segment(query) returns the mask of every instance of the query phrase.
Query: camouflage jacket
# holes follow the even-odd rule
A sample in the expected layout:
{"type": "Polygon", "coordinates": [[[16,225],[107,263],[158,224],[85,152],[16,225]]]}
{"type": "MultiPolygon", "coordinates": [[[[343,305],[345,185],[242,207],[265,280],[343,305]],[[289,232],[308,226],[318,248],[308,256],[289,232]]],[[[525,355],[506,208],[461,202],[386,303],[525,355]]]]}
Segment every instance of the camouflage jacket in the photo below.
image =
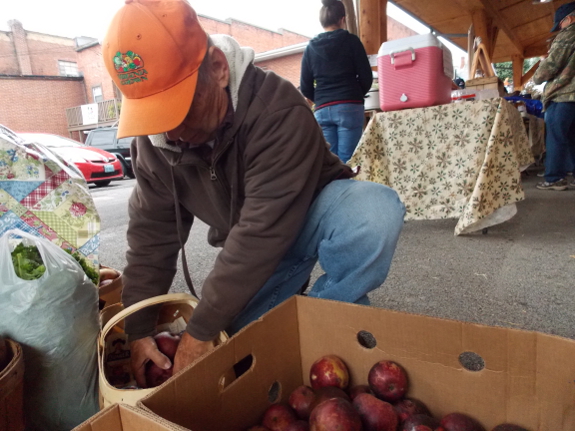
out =
{"type": "Polygon", "coordinates": [[[554,40],[552,44],[547,58],[542,61],[533,78],[534,84],[540,84],[547,81],[543,94],[542,99],[545,108],[552,102],[575,102],[575,23],[571,25],[560,31],[554,40]]]}

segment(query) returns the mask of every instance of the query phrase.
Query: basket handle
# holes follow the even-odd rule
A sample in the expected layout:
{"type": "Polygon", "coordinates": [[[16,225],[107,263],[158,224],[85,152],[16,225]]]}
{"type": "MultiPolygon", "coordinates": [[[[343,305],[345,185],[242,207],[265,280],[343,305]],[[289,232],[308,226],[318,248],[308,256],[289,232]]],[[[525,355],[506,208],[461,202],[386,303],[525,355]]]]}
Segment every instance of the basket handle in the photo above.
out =
{"type": "Polygon", "coordinates": [[[124,309],[115,315],[109,320],[101,331],[100,340],[102,344],[107,334],[113,326],[130,315],[140,310],[149,306],[170,302],[183,303],[187,303],[195,308],[199,302],[197,298],[187,293],[175,293],[171,294],[167,294],[155,296],[138,302],[124,309]]]}

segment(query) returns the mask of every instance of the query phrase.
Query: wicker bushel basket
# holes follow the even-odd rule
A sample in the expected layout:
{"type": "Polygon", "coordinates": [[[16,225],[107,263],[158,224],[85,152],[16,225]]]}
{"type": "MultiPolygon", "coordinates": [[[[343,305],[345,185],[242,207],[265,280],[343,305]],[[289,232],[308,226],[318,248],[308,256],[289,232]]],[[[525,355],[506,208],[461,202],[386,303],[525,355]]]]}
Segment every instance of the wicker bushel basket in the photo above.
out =
{"type": "Polygon", "coordinates": [[[101,269],[107,269],[115,271],[119,275],[108,284],[104,285],[100,285],[98,289],[99,291],[100,308],[101,310],[105,307],[122,302],[121,301],[121,296],[123,289],[122,273],[118,270],[103,265],[99,265],[101,269]]]}
{"type": "MultiPolygon", "coordinates": [[[[137,303],[125,309],[120,302],[104,308],[100,313],[101,329],[98,342],[99,392],[100,409],[102,409],[116,403],[121,403],[136,406],[137,401],[152,392],[155,388],[144,389],[133,387],[133,377],[130,372],[129,359],[129,347],[124,331],[124,318],[146,307],[157,305],[161,305],[158,322],[158,329],[167,325],[175,324],[178,319],[186,324],[198,302],[194,296],[183,293],[176,293],[157,296],[137,303]],[[120,349],[112,350],[117,343],[120,349]],[[110,354],[114,355],[114,359],[110,361],[110,354]]],[[[226,332],[221,332],[217,342],[222,343],[228,339],[226,332]]]]}
{"type": "Polygon", "coordinates": [[[25,429],[24,422],[23,395],[24,361],[21,346],[17,343],[8,339],[6,341],[8,349],[12,358],[4,370],[0,370],[0,431],[22,431],[25,429]]]}

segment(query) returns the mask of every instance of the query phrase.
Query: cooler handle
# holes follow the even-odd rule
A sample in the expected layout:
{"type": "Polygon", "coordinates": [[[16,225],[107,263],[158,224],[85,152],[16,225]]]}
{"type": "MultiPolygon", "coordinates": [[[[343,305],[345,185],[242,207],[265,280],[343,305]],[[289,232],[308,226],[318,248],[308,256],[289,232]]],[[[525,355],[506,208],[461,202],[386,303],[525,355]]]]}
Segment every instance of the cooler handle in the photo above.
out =
{"type": "Polygon", "coordinates": [[[408,51],[411,51],[412,55],[411,56],[412,62],[415,61],[416,57],[416,54],[414,49],[410,47],[406,49],[399,51],[394,51],[390,52],[391,65],[395,64],[395,60],[394,56],[397,54],[408,51]]]}

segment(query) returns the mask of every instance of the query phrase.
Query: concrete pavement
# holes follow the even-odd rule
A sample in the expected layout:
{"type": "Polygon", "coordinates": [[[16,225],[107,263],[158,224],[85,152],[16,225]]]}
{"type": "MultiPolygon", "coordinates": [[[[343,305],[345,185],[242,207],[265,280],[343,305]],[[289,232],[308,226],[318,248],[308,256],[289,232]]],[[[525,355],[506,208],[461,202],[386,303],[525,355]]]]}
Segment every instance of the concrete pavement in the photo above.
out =
{"type": "MultiPolygon", "coordinates": [[[[405,224],[388,278],[384,284],[370,295],[373,306],[415,313],[493,325],[540,331],[575,338],[575,188],[562,192],[536,190],[534,185],[540,180],[533,171],[522,176],[527,200],[518,203],[518,214],[507,222],[490,228],[486,236],[480,232],[457,237],[453,233],[457,220],[411,221],[405,224]]],[[[125,265],[125,233],[127,222],[126,200],[134,182],[125,180],[117,183],[111,189],[93,189],[93,194],[102,218],[101,249],[101,263],[120,269],[125,265]]],[[[218,251],[206,243],[207,226],[196,221],[186,248],[194,283],[199,289],[210,270],[218,251]]],[[[170,291],[188,291],[180,268],[170,291]]],[[[312,283],[322,272],[317,265],[312,275],[312,283]]]]}

